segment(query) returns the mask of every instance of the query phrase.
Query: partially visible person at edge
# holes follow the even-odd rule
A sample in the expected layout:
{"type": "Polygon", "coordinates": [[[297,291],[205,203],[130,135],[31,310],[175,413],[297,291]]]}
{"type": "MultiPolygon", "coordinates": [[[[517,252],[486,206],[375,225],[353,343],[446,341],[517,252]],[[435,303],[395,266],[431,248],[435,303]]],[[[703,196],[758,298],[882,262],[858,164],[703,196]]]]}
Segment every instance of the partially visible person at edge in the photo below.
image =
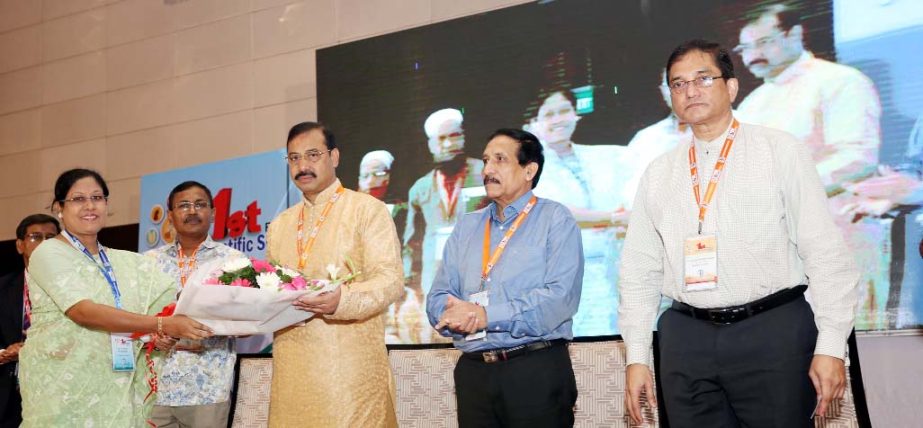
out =
{"type": "Polygon", "coordinates": [[[384,203],[369,195],[345,189],[335,173],[340,159],[340,149],[332,131],[315,122],[304,122],[292,127],[288,134],[286,155],[291,179],[303,194],[302,201],[282,213],[271,222],[268,233],[267,257],[300,272],[307,278],[324,279],[329,277],[329,265],[343,274],[348,270],[347,259],[360,274],[354,281],[315,297],[302,296],[293,303],[297,308],[316,314],[306,322],[276,331],[273,344],[273,375],[271,389],[269,427],[396,427],[396,393],[385,346],[383,312],[400,296],[403,279],[400,245],[393,222],[384,203]]]}
{"type": "Polygon", "coordinates": [[[813,427],[813,415],[828,416],[832,402],[844,396],[846,343],[855,319],[859,271],[828,211],[825,190],[806,145],[784,131],[738,122],[730,109],[739,89],[729,53],[716,43],[694,39],[677,47],[666,62],[674,111],[681,121],[692,125],[694,139],[656,158],[642,177],[631,216],[621,263],[619,321],[627,349],[626,404],[633,422],[642,423],[640,404],[642,391],[651,406],[657,406],[649,359],[653,327],[662,293],[675,301],[658,321],[661,383],[666,413],[672,427],[749,426],[813,427]],[[806,289],[811,293],[814,311],[803,296],[806,289]]]}
{"type": "MultiPolygon", "coordinates": [[[[20,375],[23,400],[23,427],[63,427],[90,426],[145,427],[155,399],[144,400],[149,391],[144,355],[140,342],[129,339],[130,332],[155,334],[158,347],[168,348],[176,342],[168,337],[199,339],[211,336],[210,330],[200,323],[184,316],[159,317],[155,315],[174,299],[175,281],[158,270],[153,260],[135,253],[103,247],[97,239],[108,215],[109,190],[103,178],[94,170],[72,169],[61,174],[56,181],[52,206],[63,226],[62,235],[44,242],[32,253],[27,279],[32,310],[28,341],[22,350],[20,375]]],[[[158,361],[163,354],[155,352],[154,356],[158,361]]]]}
{"type": "Polygon", "coordinates": [[[19,352],[23,346],[31,320],[31,305],[28,298],[28,288],[25,278],[32,252],[45,240],[55,238],[60,232],[60,225],[56,219],[46,214],[33,214],[22,219],[16,229],[16,238],[15,245],[17,252],[22,256],[24,271],[17,271],[0,278],[0,428],[17,427],[21,424],[21,398],[19,390],[18,369],[19,352]]]}

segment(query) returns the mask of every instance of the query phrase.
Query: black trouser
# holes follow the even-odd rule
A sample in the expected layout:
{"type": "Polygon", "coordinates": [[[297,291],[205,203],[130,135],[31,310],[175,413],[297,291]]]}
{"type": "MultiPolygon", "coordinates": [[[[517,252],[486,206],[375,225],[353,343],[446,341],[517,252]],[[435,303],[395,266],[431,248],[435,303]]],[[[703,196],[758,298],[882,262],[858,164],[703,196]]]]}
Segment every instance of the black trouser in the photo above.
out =
{"type": "Polygon", "coordinates": [[[796,300],[734,324],[722,325],[695,319],[671,309],[665,312],[658,323],[660,338],[660,381],[670,427],[812,427],[810,418],[816,403],[816,393],[808,375],[817,336],[813,312],[802,295],[796,300]]]}
{"type": "MultiPolygon", "coordinates": [[[[6,393],[0,393],[0,397],[4,397],[6,400],[0,400],[0,428],[12,428],[19,427],[22,420],[21,415],[22,410],[20,393],[16,385],[16,378],[11,376],[10,379],[4,379],[4,381],[10,381],[3,384],[0,388],[7,388],[9,391],[1,391],[6,393]]],[[[0,373],[0,376],[10,376],[5,373],[0,373]]]]}
{"type": "Polygon", "coordinates": [[[576,382],[567,347],[562,345],[536,351],[505,361],[488,363],[463,357],[459,359],[454,371],[458,412],[458,420],[460,428],[479,427],[571,427],[574,423],[574,408],[577,396],[576,382]]]}

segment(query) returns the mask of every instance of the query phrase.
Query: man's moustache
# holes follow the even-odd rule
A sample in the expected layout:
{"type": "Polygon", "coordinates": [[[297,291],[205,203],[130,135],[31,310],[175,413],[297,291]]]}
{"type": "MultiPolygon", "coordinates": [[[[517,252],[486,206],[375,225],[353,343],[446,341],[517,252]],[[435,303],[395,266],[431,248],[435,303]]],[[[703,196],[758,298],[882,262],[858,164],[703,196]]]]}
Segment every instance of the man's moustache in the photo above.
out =
{"type": "Polygon", "coordinates": [[[188,224],[194,221],[198,223],[202,223],[202,219],[198,216],[194,215],[190,215],[185,218],[183,222],[184,224],[188,224]]]}
{"type": "Polygon", "coordinates": [[[483,182],[483,183],[485,186],[489,183],[501,184],[500,183],[500,181],[495,178],[491,177],[484,177],[483,182]]]}
{"type": "Polygon", "coordinates": [[[310,171],[302,171],[297,174],[294,178],[296,180],[300,179],[301,177],[308,176],[315,178],[316,178],[316,174],[310,171]]]}

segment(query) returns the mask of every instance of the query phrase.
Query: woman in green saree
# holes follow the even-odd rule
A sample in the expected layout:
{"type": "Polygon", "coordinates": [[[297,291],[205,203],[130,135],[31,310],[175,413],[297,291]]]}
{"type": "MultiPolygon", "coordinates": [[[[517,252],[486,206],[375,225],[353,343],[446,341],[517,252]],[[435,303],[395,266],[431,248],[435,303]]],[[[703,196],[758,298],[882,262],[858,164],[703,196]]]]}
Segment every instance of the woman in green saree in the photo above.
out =
{"type": "Polygon", "coordinates": [[[150,390],[146,380],[147,369],[141,344],[124,333],[143,332],[159,338],[158,345],[171,346],[175,341],[169,337],[200,339],[211,335],[207,327],[185,316],[158,317],[154,315],[174,299],[174,279],[163,274],[152,261],[135,253],[102,247],[97,240],[97,234],[104,226],[108,211],[108,187],[100,175],[93,170],[75,169],[64,172],[56,182],[52,207],[62,222],[63,234],[41,244],[32,255],[27,279],[32,308],[32,322],[21,356],[20,380],[23,399],[23,427],[78,426],[143,427],[156,398],[145,398],[150,390]]]}

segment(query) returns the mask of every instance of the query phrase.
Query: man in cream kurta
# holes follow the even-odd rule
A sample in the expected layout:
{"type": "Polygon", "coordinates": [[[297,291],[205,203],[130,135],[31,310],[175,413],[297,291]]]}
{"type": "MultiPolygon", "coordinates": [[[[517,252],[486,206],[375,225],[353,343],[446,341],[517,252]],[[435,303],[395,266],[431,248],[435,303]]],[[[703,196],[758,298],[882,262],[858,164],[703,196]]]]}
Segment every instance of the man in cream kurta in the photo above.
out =
{"type": "Polygon", "coordinates": [[[276,331],[273,348],[274,359],[269,422],[271,427],[396,427],[394,383],[388,362],[384,339],[383,312],[400,296],[403,278],[399,243],[393,222],[385,205],[369,195],[343,189],[335,174],[339,153],[332,133],[318,123],[306,122],[292,128],[289,135],[287,156],[293,182],[305,193],[302,202],[281,213],[269,226],[267,257],[291,268],[297,268],[308,278],[322,279],[329,277],[327,266],[332,264],[345,273],[347,257],[361,273],[354,281],[330,293],[315,298],[301,298],[294,304],[317,315],[303,324],[276,331]],[[311,242],[312,230],[316,230],[316,238],[311,242]]]}
{"type": "Polygon", "coordinates": [[[894,315],[888,313],[887,304],[890,292],[891,230],[893,219],[876,216],[857,216],[856,207],[863,201],[862,182],[876,179],[881,141],[880,125],[881,105],[873,82],[860,71],[852,67],[817,58],[804,47],[804,29],[797,10],[781,4],[762,6],[757,14],[740,31],[740,43],[735,49],[750,72],[765,82],[744,98],[737,110],[740,121],[782,130],[790,133],[808,147],[828,196],[828,206],[856,259],[861,272],[859,310],[856,323],[858,329],[884,329],[894,325],[894,315]]]}

